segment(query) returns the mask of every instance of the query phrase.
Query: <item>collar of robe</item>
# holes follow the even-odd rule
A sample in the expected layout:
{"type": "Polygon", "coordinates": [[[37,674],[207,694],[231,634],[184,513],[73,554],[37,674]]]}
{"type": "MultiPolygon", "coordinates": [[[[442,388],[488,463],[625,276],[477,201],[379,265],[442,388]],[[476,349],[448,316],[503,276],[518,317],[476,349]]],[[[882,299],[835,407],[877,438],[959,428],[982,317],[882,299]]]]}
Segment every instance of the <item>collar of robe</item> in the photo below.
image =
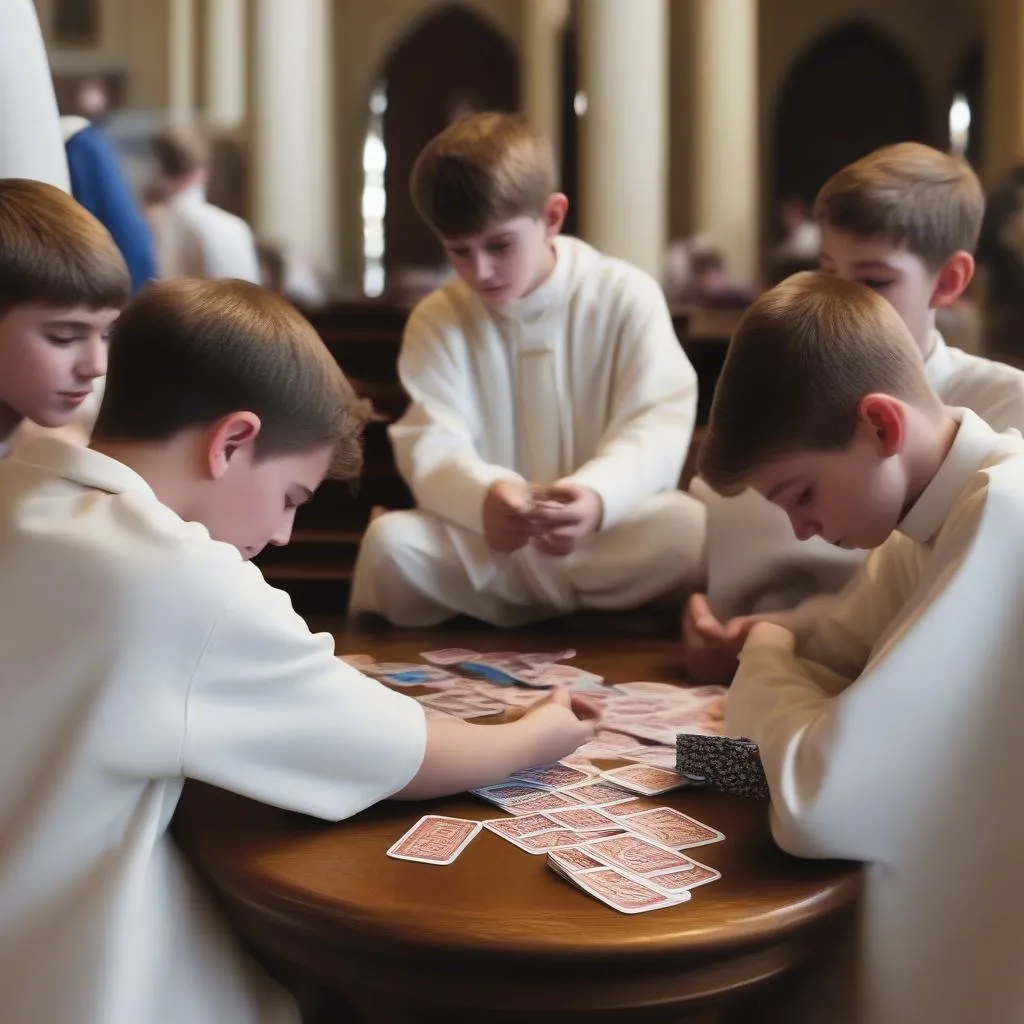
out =
{"type": "Polygon", "coordinates": [[[976,414],[965,408],[948,410],[959,425],[953,444],[939,469],[921,495],[904,517],[897,529],[919,543],[928,544],[933,539],[949,516],[955,502],[973,475],[983,466],[997,446],[998,435],[976,414]]]}

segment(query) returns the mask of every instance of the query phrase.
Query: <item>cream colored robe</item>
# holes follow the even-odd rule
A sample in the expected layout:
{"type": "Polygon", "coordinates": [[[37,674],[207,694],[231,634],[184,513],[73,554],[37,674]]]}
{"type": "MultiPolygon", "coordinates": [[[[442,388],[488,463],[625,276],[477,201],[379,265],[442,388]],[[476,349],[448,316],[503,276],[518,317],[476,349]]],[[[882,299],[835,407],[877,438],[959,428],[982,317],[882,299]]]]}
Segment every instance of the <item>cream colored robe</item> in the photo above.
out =
{"type": "Polygon", "coordinates": [[[646,274],[575,239],[556,238],[556,266],[550,277],[528,296],[500,310],[489,308],[462,282],[454,279],[426,298],[409,317],[398,369],[412,404],[390,432],[398,467],[417,499],[417,511],[386,514],[369,525],[357,562],[350,611],[375,611],[401,625],[428,625],[462,612],[509,626],[582,607],[624,608],[637,605],[695,577],[703,544],[703,507],[676,489],[696,414],[696,376],[677,339],[660,286],[646,274]],[[549,484],[563,477],[597,491],[605,507],[602,528],[565,559],[542,555],[532,545],[510,555],[492,553],[482,537],[482,505],[490,484],[506,478],[549,484]]]}
{"type": "Polygon", "coordinates": [[[889,540],[873,553],[832,610],[794,650],[792,633],[774,624],[757,627],[744,649],[727,704],[726,733],[758,742],[771,789],[773,832],[780,846],[797,856],[852,859],[868,862],[853,1016],[823,1002],[812,1009],[811,1020],[875,1024],[1014,1024],[1024,1019],[1024,885],[1024,817],[1020,812],[1020,784],[1024,776],[1024,685],[1024,443],[1016,433],[996,434],[969,410],[954,411],[963,418],[954,444],[940,470],[889,540]]]}

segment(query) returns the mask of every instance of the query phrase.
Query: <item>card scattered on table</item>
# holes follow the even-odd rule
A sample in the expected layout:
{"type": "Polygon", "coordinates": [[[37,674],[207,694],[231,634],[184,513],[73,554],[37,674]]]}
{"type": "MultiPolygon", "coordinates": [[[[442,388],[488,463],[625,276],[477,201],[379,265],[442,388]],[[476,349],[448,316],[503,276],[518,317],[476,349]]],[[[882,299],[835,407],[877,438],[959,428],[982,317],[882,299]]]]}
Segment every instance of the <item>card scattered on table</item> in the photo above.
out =
{"type": "Polygon", "coordinates": [[[686,785],[688,780],[672,771],[648,765],[634,764],[616,768],[601,773],[601,778],[624,788],[645,796],[653,796],[662,794],[686,785]]]}
{"type": "Polygon", "coordinates": [[[483,828],[482,822],[435,815],[428,815],[423,817],[388,850],[386,854],[392,858],[436,865],[450,865],[483,828]]]}

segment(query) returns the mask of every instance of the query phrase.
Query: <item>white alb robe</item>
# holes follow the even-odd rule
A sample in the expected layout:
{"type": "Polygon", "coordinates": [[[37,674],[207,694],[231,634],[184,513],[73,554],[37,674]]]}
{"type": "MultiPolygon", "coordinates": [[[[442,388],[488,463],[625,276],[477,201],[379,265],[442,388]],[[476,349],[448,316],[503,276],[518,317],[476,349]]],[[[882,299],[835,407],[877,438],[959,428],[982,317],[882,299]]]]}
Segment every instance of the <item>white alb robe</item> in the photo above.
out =
{"type": "MultiPolygon", "coordinates": [[[[1020,727],[1024,714],[1024,441],[1014,432],[998,435],[968,410],[952,410],[962,420],[954,444],[935,477],[887,542],[873,552],[835,607],[795,651],[793,634],[775,624],[756,627],[742,653],[727,705],[725,732],[758,742],[772,793],[772,828],[779,845],[797,856],[852,859],[867,862],[858,969],[849,965],[856,995],[852,1019],[865,1024],[1010,1024],[1024,1019],[1024,888],[1020,883],[1024,838],[1019,789],[1024,769],[1020,727]]],[[[812,1020],[847,1020],[837,1008],[817,1005],[812,1020]]]]}
{"type": "Polygon", "coordinates": [[[0,463],[0,641],[4,670],[0,674],[0,1021],[22,1024],[299,1024],[298,1007],[242,952],[167,832],[186,776],[265,802],[334,821],[349,816],[405,787],[421,765],[427,736],[423,710],[416,702],[369,679],[336,657],[331,637],[313,635],[282,594],[232,547],[212,540],[202,525],[183,522],[132,469],[98,452],[43,437],[0,463]]]}
{"type": "Polygon", "coordinates": [[[149,210],[149,220],[154,239],[160,276],[166,278],[185,276],[211,278],[236,278],[260,284],[259,262],[252,230],[244,220],[208,202],[202,187],[194,185],[171,197],[168,201],[149,210]]]}
{"type": "MultiPolygon", "coordinates": [[[[839,591],[867,556],[867,552],[839,549],[818,538],[800,542],[794,535],[787,514],[751,489],[732,497],[719,496],[701,478],[695,478],[690,491],[707,505],[707,595],[713,611],[724,620],[736,615],[791,608],[812,595],[839,591]]],[[[933,349],[924,365],[930,384],[947,406],[970,408],[998,432],[1013,428],[1024,430],[1024,371],[948,347],[936,331],[933,349]]]]}
{"type": "Polygon", "coordinates": [[[427,625],[463,612],[505,626],[585,607],[623,608],[638,605],[693,577],[703,548],[703,506],[676,488],[696,417],[696,375],[678,342],[661,288],[648,275],[573,238],[558,237],[554,270],[548,279],[526,297],[499,309],[489,307],[459,279],[451,280],[420,303],[408,319],[398,370],[411,402],[406,414],[389,430],[398,467],[417,500],[418,510],[385,514],[369,525],[357,560],[350,612],[378,612],[400,625],[427,625]],[[487,489],[501,478],[549,484],[562,478],[594,489],[604,502],[601,529],[564,559],[543,555],[531,545],[509,555],[492,552],[483,538],[482,509],[487,489]]]}

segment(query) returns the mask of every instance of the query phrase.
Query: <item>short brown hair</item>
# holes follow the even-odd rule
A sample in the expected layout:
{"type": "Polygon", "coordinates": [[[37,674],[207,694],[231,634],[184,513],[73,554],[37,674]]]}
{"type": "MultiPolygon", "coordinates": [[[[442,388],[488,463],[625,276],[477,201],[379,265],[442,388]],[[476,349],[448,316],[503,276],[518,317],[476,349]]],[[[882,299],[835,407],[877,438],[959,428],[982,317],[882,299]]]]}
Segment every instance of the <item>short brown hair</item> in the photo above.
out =
{"type": "Polygon", "coordinates": [[[926,378],[921,354],[904,322],[888,302],[862,284],[811,271],[798,273],[756,299],[736,328],[715,392],[707,433],[698,458],[699,472],[712,487],[726,494],[741,490],[752,471],[775,459],[806,451],[843,450],[854,437],[860,399],[870,393],[884,393],[930,410],[941,406],[926,378]]]}
{"type": "Polygon", "coordinates": [[[185,177],[208,165],[209,161],[209,149],[205,137],[196,130],[184,128],[169,128],[153,136],[150,143],[160,174],[166,178],[175,179],[185,177]]]}
{"type": "Polygon", "coordinates": [[[509,114],[482,113],[459,120],[431,140],[416,159],[411,178],[411,193],[416,209],[433,230],[444,238],[461,238],[479,233],[490,224],[525,215],[540,216],[548,197],[555,191],[556,175],[551,148],[522,116],[509,114]]]}
{"type": "Polygon", "coordinates": [[[920,143],[902,143],[884,147],[841,169],[824,184],[815,200],[814,215],[819,224],[866,238],[882,238],[913,253],[934,269],[959,250],[973,253],[977,245],[986,203],[979,179],[967,162],[920,143]]]}
{"type": "Polygon", "coordinates": [[[125,309],[113,328],[104,396],[93,436],[107,440],[149,442],[166,440],[190,427],[207,425],[234,411],[250,411],[259,416],[262,425],[254,446],[258,458],[310,451],[333,444],[332,476],[353,478],[361,471],[361,436],[370,405],[359,399],[312,325],[287,301],[256,285],[234,279],[174,279],[148,285],[125,309]]]}
{"type": "Polygon", "coordinates": [[[59,188],[38,181],[12,178],[0,180],[0,315],[17,305],[36,303],[68,308],[82,306],[93,310],[118,309],[127,302],[130,292],[130,278],[124,259],[107,230],[85,209],[59,188]]]}

